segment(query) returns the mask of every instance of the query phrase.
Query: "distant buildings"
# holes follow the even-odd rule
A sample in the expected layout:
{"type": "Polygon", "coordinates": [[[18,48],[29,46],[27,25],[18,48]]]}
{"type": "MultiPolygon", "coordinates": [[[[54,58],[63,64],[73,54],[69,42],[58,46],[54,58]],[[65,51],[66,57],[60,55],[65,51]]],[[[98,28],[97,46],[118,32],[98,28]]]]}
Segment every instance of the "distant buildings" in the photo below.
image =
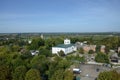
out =
{"type": "Polygon", "coordinates": [[[40,37],[42,38],[40,39],[44,39],[44,37],[42,33],[40,37]]]}
{"type": "Polygon", "coordinates": [[[118,54],[120,51],[120,47],[118,47],[118,54]]]}
{"type": "Polygon", "coordinates": [[[82,49],[86,52],[90,52],[88,51],[93,50],[95,53],[96,49],[96,45],[86,45],[82,47],[84,48],[82,49]]]}
{"type": "Polygon", "coordinates": [[[28,40],[28,43],[31,44],[32,42],[32,40],[28,40]]]}
{"type": "Polygon", "coordinates": [[[114,63],[120,63],[120,56],[119,58],[117,53],[115,53],[111,55],[110,58],[111,62],[114,63]]]}
{"type": "Polygon", "coordinates": [[[101,45],[100,52],[105,53],[105,45],[101,45]]]}
{"type": "Polygon", "coordinates": [[[77,50],[76,46],[73,44],[72,45],[69,39],[65,39],[64,42],[64,44],[60,44],[54,47],[52,47],[52,52],[53,54],[57,54],[61,51],[62,51],[66,54],[70,53],[77,50]]]}
{"type": "Polygon", "coordinates": [[[31,55],[38,55],[39,53],[39,51],[37,50],[30,50],[31,55]]]}
{"type": "Polygon", "coordinates": [[[89,52],[89,50],[93,50],[95,53],[96,49],[96,45],[89,45],[85,44],[88,43],[84,41],[83,43],[81,42],[76,42],[76,44],[75,44],[77,48],[78,49],[83,48],[84,52],[89,52]]]}

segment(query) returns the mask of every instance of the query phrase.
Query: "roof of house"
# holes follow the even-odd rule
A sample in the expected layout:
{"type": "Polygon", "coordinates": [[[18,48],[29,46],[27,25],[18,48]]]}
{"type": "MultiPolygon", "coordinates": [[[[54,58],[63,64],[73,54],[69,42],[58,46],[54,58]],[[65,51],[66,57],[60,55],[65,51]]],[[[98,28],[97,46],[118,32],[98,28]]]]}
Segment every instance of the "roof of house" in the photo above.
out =
{"type": "Polygon", "coordinates": [[[111,58],[118,58],[118,57],[117,53],[115,53],[111,55],[111,58]]]}
{"type": "Polygon", "coordinates": [[[60,44],[54,47],[66,48],[73,46],[75,45],[73,44],[60,44]]]}

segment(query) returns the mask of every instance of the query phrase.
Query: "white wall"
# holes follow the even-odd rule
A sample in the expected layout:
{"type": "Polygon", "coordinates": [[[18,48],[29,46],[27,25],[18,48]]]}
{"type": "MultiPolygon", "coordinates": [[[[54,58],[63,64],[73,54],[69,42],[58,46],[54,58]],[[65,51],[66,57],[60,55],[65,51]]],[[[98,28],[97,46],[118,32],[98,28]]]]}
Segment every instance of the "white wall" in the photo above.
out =
{"type": "Polygon", "coordinates": [[[55,54],[56,54],[62,50],[65,54],[65,48],[53,47],[52,48],[52,53],[55,54]]]}
{"type": "Polygon", "coordinates": [[[77,50],[78,49],[74,46],[70,46],[72,47],[65,48],[53,47],[52,48],[52,53],[55,54],[59,54],[57,53],[61,51],[61,50],[66,54],[70,53],[77,50]]]}

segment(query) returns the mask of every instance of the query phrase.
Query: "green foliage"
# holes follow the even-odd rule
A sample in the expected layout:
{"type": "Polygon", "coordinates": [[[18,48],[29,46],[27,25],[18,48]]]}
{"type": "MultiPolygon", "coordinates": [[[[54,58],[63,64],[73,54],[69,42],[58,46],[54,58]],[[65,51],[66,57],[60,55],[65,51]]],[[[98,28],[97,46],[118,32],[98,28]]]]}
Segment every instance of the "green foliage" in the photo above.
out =
{"type": "Polygon", "coordinates": [[[80,40],[77,38],[72,38],[71,36],[70,41],[71,39],[71,43],[75,43],[76,42],[80,40]]]}
{"type": "Polygon", "coordinates": [[[64,80],[64,70],[60,69],[58,71],[57,69],[50,79],[51,80],[64,80]]]}
{"type": "Polygon", "coordinates": [[[99,45],[96,46],[96,51],[97,53],[101,51],[100,50],[101,46],[99,45]]]}
{"type": "Polygon", "coordinates": [[[32,58],[32,56],[30,52],[31,51],[26,51],[20,55],[21,57],[21,59],[28,59],[32,58]]]}
{"type": "Polygon", "coordinates": [[[65,55],[65,53],[61,50],[62,51],[58,52],[59,56],[64,57],[65,55]]]}
{"type": "Polygon", "coordinates": [[[78,55],[75,56],[71,55],[70,56],[66,56],[66,59],[69,61],[75,62],[73,61],[77,62],[75,61],[84,62],[85,60],[85,58],[83,57],[81,57],[78,55]]]}
{"type": "Polygon", "coordinates": [[[25,66],[18,66],[15,70],[13,74],[13,80],[24,80],[25,74],[27,70],[25,66]]]}
{"type": "Polygon", "coordinates": [[[70,70],[66,70],[64,73],[64,80],[73,80],[74,78],[74,77],[73,74],[74,76],[73,72],[69,71],[70,70]]]}
{"type": "Polygon", "coordinates": [[[24,65],[24,61],[19,57],[15,59],[12,59],[11,63],[15,66],[12,67],[15,68],[19,66],[24,65]]]}
{"type": "Polygon", "coordinates": [[[63,60],[59,61],[59,62],[57,66],[58,68],[65,69],[69,67],[70,66],[70,62],[66,60],[63,60]]]}
{"type": "Polygon", "coordinates": [[[106,71],[102,72],[98,75],[98,79],[96,80],[120,80],[120,73],[119,73],[114,70],[112,71],[106,71]]]}
{"type": "Polygon", "coordinates": [[[100,43],[105,45],[106,46],[111,49],[111,48],[114,49],[118,47],[120,43],[120,37],[116,36],[112,36],[114,37],[109,37],[103,39],[103,41],[102,39],[100,43]]]}
{"type": "Polygon", "coordinates": [[[45,42],[44,40],[40,38],[35,38],[37,39],[33,39],[32,42],[29,47],[29,50],[35,50],[39,48],[40,46],[44,46],[45,42]]]}
{"type": "Polygon", "coordinates": [[[43,73],[45,72],[46,69],[47,71],[48,67],[47,63],[47,59],[44,55],[40,55],[38,56],[34,56],[30,63],[31,67],[37,69],[43,73]]]}
{"type": "Polygon", "coordinates": [[[63,69],[60,69],[56,70],[50,79],[51,80],[73,80],[74,77],[72,72],[67,70],[65,72],[63,69]]]}
{"type": "Polygon", "coordinates": [[[0,80],[6,80],[11,79],[11,76],[9,67],[6,65],[0,65],[0,80]]]}
{"type": "Polygon", "coordinates": [[[20,46],[18,45],[12,45],[11,48],[12,52],[18,52],[20,48],[20,46]]]}
{"type": "Polygon", "coordinates": [[[84,52],[83,48],[81,48],[77,51],[79,51],[79,53],[83,54],[84,52]]]}
{"type": "Polygon", "coordinates": [[[90,51],[87,53],[92,54],[95,52],[93,50],[88,50],[90,51]]]}
{"type": "MultiPolygon", "coordinates": [[[[45,39],[37,38],[32,39],[32,43],[31,44],[27,44],[27,41],[24,41],[24,40],[17,37],[17,39],[13,39],[0,41],[0,80],[41,80],[40,76],[42,76],[43,79],[45,75],[46,76],[49,76],[45,78],[48,80],[73,80],[73,73],[69,71],[68,70],[68,69],[73,62],[84,62],[85,60],[85,58],[78,55],[74,56],[70,55],[64,56],[66,57],[60,57],[63,56],[64,55],[62,51],[60,54],[61,56],[51,56],[51,47],[56,45],[59,44],[63,43],[64,38],[67,38],[64,36],[60,37],[50,37],[45,39]],[[31,54],[29,50],[39,50],[39,55],[33,56],[31,54]],[[22,49],[24,49],[24,51],[22,53],[18,52],[22,49]],[[43,73],[41,74],[38,73],[43,73]]],[[[110,48],[114,48],[120,46],[120,38],[118,37],[103,37],[101,38],[100,36],[91,36],[73,37],[75,36],[71,37],[71,42],[74,43],[78,41],[84,42],[82,41],[87,41],[89,44],[94,43],[98,45],[102,45],[101,44],[105,45],[108,49],[106,49],[107,52],[110,48]],[[95,38],[97,37],[97,39],[95,38]]],[[[103,62],[107,63],[109,62],[108,57],[107,55],[98,53],[96,57],[96,61],[99,62],[103,62]]],[[[84,53],[83,49],[81,49],[80,48],[79,53],[84,53]]],[[[114,72],[115,74],[110,73],[110,76],[111,75],[115,76],[118,74],[114,72]]],[[[105,75],[109,75],[109,74],[105,73],[105,75]]],[[[110,79],[113,80],[118,79],[116,78],[114,79],[110,79]]],[[[99,47],[97,52],[99,52],[99,47]]]]}
{"type": "Polygon", "coordinates": [[[55,46],[56,44],[54,39],[47,39],[46,41],[45,39],[45,43],[46,49],[50,50],[52,46],[55,46]]]}
{"type": "Polygon", "coordinates": [[[47,49],[41,48],[39,51],[39,55],[43,55],[47,57],[50,57],[52,55],[51,51],[47,49]]]}
{"type": "Polygon", "coordinates": [[[31,69],[26,73],[25,80],[41,80],[40,73],[37,69],[31,69]]]}
{"type": "Polygon", "coordinates": [[[108,55],[107,55],[103,53],[98,53],[95,57],[95,61],[98,62],[105,63],[109,63],[108,55]]]}

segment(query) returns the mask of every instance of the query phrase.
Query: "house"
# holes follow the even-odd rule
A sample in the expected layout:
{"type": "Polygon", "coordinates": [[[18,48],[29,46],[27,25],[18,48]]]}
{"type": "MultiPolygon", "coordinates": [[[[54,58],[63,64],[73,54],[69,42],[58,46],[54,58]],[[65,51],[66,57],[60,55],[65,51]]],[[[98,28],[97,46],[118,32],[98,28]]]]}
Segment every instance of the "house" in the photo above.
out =
{"type": "Polygon", "coordinates": [[[88,42],[85,41],[83,42],[76,42],[75,45],[79,51],[80,47],[81,49],[82,47],[85,52],[89,52],[89,50],[97,51],[96,50],[96,45],[90,45],[84,44],[88,42]]]}
{"type": "Polygon", "coordinates": [[[105,53],[105,45],[101,45],[100,52],[105,53]]]}
{"type": "Polygon", "coordinates": [[[111,55],[110,58],[111,62],[118,63],[119,57],[118,59],[118,55],[119,54],[115,53],[111,55]]]}
{"type": "Polygon", "coordinates": [[[29,40],[28,43],[31,44],[32,42],[32,40],[29,40]]]}
{"type": "Polygon", "coordinates": [[[120,47],[118,47],[118,54],[120,51],[120,47]]]}
{"type": "Polygon", "coordinates": [[[85,45],[84,44],[83,49],[85,52],[89,52],[89,50],[97,51],[96,50],[96,45],[85,45]]]}
{"type": "Polygon", "coordinates": [[[37,50],[30,50],[30,53],[33,55],[38,55],[39,53],[39,51],[37,50]]]}
{"type": "Polygon", "coordinates": [[[77,48],[76,47],[73,43],[72,45],[69,39],[65,39],[64,42],[64,44],[60,44],[54,47],[52,47],[52,52],[53,54],[57,54],[61,51],[62,51],[66,54],[65,55],[74,51],[76,51],[77,48]]]}
{"type": "Polygon", "coordinates": [[[80,48],[84,48],[83,47],[85,44],[82,42],[76,42],[75,45],[79,51],[80,48]]]}

